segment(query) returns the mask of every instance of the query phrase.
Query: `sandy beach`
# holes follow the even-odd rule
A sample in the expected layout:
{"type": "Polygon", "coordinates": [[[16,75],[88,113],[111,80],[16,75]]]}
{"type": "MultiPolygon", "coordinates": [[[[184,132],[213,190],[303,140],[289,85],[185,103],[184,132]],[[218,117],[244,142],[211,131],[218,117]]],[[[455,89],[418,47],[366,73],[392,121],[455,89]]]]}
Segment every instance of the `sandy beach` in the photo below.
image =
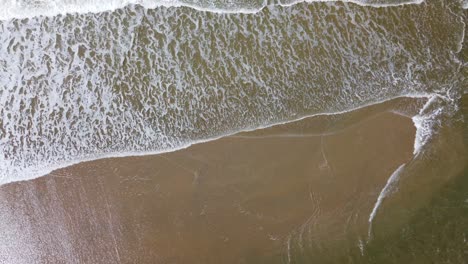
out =
{"type": "Polygon", "coordinates": [[[411,107],[401,108],[411,99],[400,99],[340,115],[311,117],[300,121],[256,131],[248,132],[197,145],[175,152],[150,156],[107,159],[79,164],[31,181],[13,183],[0,187],[1,226],[13,243],[0,245],[2,263],[30,262],[41,263],[108,263],[281,263],[289,260],[297,254],[306,259],[319,251],[323,254],[331,250],[337,255],[367,240],[368,219],[379,194],[393,171],[412,158],[415,129],[411,119],[395,112],[411,114],[411,107]]]}

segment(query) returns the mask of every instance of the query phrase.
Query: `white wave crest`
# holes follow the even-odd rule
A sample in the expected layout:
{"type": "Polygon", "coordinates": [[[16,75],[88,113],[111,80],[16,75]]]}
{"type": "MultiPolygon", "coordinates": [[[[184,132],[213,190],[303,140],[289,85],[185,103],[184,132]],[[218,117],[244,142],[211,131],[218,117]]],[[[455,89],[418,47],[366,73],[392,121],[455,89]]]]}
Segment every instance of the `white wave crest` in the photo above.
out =
{"type": "Polygon", "coordinates": [[[40,16],[53,16],[61,14],[80,13],[96,13],[115,10],[130,5],[139,5],[150,9],[160,7],[187,7],[199,10],[218,13],[255,13],[260,11],[267,6],[274,5],[288,6],[303,2],[333,2],[338,1],[354,3],[360,5],[367,6],[380,7],[395,6],[409,4],[420,4],[425,0],[271,0],[243,0],[234,2],[229,0],[105,0],[101,1],[89,0],[0,0],[0,20],[5,20],[17,18],[26,18],[40,16]]]}

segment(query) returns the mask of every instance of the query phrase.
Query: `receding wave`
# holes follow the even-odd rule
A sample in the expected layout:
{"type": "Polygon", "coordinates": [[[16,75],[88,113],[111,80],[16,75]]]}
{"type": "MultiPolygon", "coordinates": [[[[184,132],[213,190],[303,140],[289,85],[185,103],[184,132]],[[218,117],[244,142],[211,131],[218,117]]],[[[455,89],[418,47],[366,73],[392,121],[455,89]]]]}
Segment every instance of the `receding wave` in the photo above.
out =
{"type": "MultiPolygon", "coordinates": [[[[462,62],[457,53],[464,28],[461,8],[450,9],[445,1],[434,0],[423,4],[378,8],[372,8],[346,3],[300,3],[290,6],[268,5],[256,14],[202,12],[189,8],[164,7],[149,9],[135,4],[112,12],[77,14],[62,16],[7,20],[0,23],[0,169],[1,183],[30,179],[75,162],[113,156],[148,154],[172,150],[244,130],[249,130],[320,113],[337,113],[399,97],[429,97],[435,95],[453,100],[462,90],[464,79],[462,62]]],[[[23,2],[36,8],[51,9],[46,1],[23,2]]],[[[423,120],[429,109],[416,120],[423,131],[429,125],[423,120]]],[[[426,135],[417,142],[427,142],[426,135]]]]}
{"type": "MultiPolygon", "coordinates": [[[[110,11],[132,5],[140,5],[146,8],[169,7],[180,7],[184,6],[200,10],[221,13],[255,13],[270,5],[291,5],[302,2],[331,2],[340,0],[239,0],[235,1],[229,0],[105,0],[101,1],[89,0],[0,0],[0,6],[5,7],[0,10],[0,20],[4,20],[14,18],[24,18],[38,16],[52,16],[60,14],[81,13],[95,13],[99,12],[110,11]]],[[[361,5],[378,7],[420,3],[425,0],[341,0],[342,1],[355,3],[361,5]]]]}

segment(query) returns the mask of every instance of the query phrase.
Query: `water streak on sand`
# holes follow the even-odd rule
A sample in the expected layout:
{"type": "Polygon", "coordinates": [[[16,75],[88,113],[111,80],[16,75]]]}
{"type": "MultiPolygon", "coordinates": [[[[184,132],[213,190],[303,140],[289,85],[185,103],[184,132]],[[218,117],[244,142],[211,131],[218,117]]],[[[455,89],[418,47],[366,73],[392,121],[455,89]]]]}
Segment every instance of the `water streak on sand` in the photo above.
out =
{"type": "Polygon", "coordinates": [[[397,190],[398,181],[401,173],[403,170],[406,164],[402,164],[396,169],[388,179],[386,184],[380,193],[371,213],[370,212],[368,223],[369,221],[369,228],[368,235],[369,239],[371,238],[372,226],[373,221],[376,215],[378,210],[382,203],[384,199],[397,190]]]}

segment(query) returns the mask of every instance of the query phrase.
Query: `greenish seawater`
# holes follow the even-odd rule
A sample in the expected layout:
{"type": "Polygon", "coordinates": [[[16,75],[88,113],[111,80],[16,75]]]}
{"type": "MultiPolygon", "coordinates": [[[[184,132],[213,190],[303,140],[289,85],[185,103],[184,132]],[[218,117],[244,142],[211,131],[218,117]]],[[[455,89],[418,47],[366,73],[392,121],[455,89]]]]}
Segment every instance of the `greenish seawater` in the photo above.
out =
{"type": "MultiPolygon", "coordinates": [[[[313,263],[374,263],[378,264],[395,263],[455,263],[459,264],[468,263],[468,158],[465,154],[461,158],[464,167],[461,172],[453,176],[436,191],[428,195],[428,199],[419,203],[420,206],[407,211],[405,203],[391,209],[405,215],[406,222],[396,228],[391,228],[391,222],[399,222],[390,214],[385,214],[386,222],[390,224],[381,228],[377,235],[361,248],[353,247],[347,252],[343,252],[341,256],[334,255],[333,253],[315,256],[313,263]]],[[[461,98],[460,110],[454,117],[455,129],[459,128],[462,133],[463,142],[458,142],[466,147],[468,143],[468,128],[467,124],[468,114],[468,95],[461,98]]],[[[296,263],[311,263],[309,259],[301,259],[296,263]]],[[[446,175],[442,172],[438,176],[444,179],[446,175]]]]}
{"type": "Polygon", "coordinates": [[[380,237],[367,244],[364,256],[358,256],[354,254],[351,262],[360,263],[467,263],[468,259],[468,169],[466,166],[464,171],[440,189],[430,200],[427,205],[411,213],[411,217],[408,223],[404,224],[396,233],[380,237]]]}

